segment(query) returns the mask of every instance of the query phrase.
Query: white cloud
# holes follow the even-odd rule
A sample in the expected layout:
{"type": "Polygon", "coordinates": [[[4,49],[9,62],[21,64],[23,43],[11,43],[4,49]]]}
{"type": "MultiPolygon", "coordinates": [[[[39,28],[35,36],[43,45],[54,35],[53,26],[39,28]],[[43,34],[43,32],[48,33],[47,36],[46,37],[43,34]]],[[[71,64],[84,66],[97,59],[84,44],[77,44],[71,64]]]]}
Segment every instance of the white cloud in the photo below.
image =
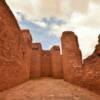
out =
{"type": "Polygon", "coordinates": [[[65,19],[69,18],[71,13],[75,11],[84,12],[87,10],[88,6],[88,0],[86,1],[87,0],[82,1],[84,0],[75,0],[77,1],[73,0],[25,0],[27,1],[23,0],[6,0],[9,5],[14,12],[16,11],[20,11],[21,13],[26,14],[24,15],[31,19],[41,19],[43,17],[49,17],[54,16],[52,17],[57,17],[65,19]]]}
{"type": "MultiPolygon", "coordinates": [[[[63,19],[63,20],[68,23],[60,25],[54,24],[51,26],[50,27],[50,31],[51,31],[49,35],[52,36],[54,36],[61,37],[61,33],[64,31],[69,30],[76,31],[74,32],[78,35],[81,49],[82,49],[84,59],[86,57],[93,52],[95,45],[97,42],[98,38],[97,38],[100,31],[100,0],[25,0],[6,0],[11,8],[13,12],[17,12],[18,11],[25,15],[26,18],[39,25],[42,27],[48,27],[46,26],[48,25],[40,20],[44,17],[55,17],[59,19],[63,19]]],[[[20,19],[19,17],[18,19],[20,19]]]]}
{"type": "Polygon", "coordinates": [[[34,23],[41,27],[46,28],[47,26],[48,25],[44,22],[40,21],[34,21],[34,23]]]}
{"type": "Polygon", "coordinates": [[[58,25],[53,26],[53,29],[52,27],[50,34],[51,32],[53,36],[54,35],[58,37],[61,37],[63,31],[67,30],[71,30],[75,32],[78,37],[79,41],[80,49],[81,49],[83,54],[83,58],[85,58],[89,55],[92,54],[98,41],[98,37],[100,30],[100,29],[95,28],[95,29],[87,27],[81,26],[76,27],[72,26],[69,25],[69,27],[66,23],[66,25],[56,26],[58,25]]]}
{"type": "Polygon", "coordinates": [[[73,10],[73,11],[82,12],[80,13],[85,13],[88,9],[89,4],[89,0],[70,0],[71,2],[71,6],[73,10]]]}

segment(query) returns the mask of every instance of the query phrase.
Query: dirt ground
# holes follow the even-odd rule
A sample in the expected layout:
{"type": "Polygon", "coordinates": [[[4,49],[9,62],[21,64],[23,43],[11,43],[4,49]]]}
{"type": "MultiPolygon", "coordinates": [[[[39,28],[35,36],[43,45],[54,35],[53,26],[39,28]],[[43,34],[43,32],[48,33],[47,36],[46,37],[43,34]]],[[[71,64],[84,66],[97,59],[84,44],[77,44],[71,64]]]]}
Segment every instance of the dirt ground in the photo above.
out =
{"type": "Polygon", "coordinates": [[[40,78],[42,79],[33,79],[23,84],[11,89],[0,93],[0,100],[100,100],[100,96],[97,95],[85,89],[83,89],[79,87],[72,85],[62,80],[58,79],[44,78],[40,78]]]}

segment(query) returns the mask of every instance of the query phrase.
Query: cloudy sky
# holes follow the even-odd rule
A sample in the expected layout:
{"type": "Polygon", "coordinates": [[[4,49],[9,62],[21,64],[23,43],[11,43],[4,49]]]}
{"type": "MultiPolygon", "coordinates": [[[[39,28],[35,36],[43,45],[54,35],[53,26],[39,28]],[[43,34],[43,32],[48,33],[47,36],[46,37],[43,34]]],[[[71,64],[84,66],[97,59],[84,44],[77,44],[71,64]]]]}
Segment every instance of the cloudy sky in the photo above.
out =
{"type": "Polygon", "coordinates": [[[98,37],[100,30],[100,0],[6,0],[11,9],[18,20],[19,23],[21,28],[26,28],[30,29],[32,35],[33,41],[34,42],[41,42],[43,46],[44,49],[48,49],[53,45],[60,45],[60,38],[62,34],[63,31],[70,30],[75,32],[79,39],[80,48],[81,48],[83,55],[84,59],[85,58],[93,52],[94,48],[97,43],[98,37]]]}

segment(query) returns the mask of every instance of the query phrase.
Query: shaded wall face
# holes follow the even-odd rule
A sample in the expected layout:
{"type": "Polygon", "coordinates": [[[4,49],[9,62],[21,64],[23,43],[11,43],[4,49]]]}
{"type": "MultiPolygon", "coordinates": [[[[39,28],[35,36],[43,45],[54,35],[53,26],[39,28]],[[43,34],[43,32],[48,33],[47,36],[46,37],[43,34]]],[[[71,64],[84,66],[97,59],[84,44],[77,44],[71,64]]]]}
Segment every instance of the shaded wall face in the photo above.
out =
{"type": "Polygon", "coordinates": [[[83,73],[82,82],[82,86],[91,90],[99,94],[100,94],[100,57],[92,55],[86,59],[83,67],[83,73]]]}
{"type": "Polygon", "coordinates": [[[32,59],[32,41],[31,36],[28,30],[22,30],[22,42],[21,40],[22,46],[22,50],[24,63],[24,66],[27,70],[27,72],[29,75],[30,78],[30,70],[32,59]]]}
{"type": "MultiPolygon", "coordinates": [[[[100,94],[100,41],[99,39],[98,44],[95,48],[95,50],[92,55],[91,55],[87,58],[84,60],[83,71],[82,82],[83,80],[82,85],[82,86],[91,90],[99,94],[100,94]]],[[[99,38],[100,40],[100,35],[99,38]]]]}
{"type": "Polygon", "coordinates": [[[98,43],[95,48],[95,50],[92,55],[91,55],[85,59],[83,64],[82,73],[83,73],[81,79],[81,81],[82,79],[81,84],[78,85],[82,85],[80,86],[84,87],[97,93],[100,94],[100,34],[99,36],[98,43]]]}
{"type": "Polygon", "coordinates": [[[75,36],[72,32],[72,34],[67,34],[67,33],[63,35],[61,40],[62,40],[63,49],[62,47],[63,50],[65,48],[69,50],[74,50],[72,49],[77,50],[77,48],[79,48],[78,40],[76,36],[76,34],[75,36]],[[66,44],[67,44],[67,45],[66,46],[66,44]]]}
{"type": "Polygon", "coordinates": [[[41,68],[42,72],[41,70],[42,76],[51,76],[51,56],[49,51],[42,51],[42,70],[41,68]]]}
{"type": "Polygon", "coordinates": [[[60,53],[60,49],[58,48],[52,48],[51,51],[51,62],[52,72],[52,76],[55,78],[62,78],[63,77],[63,73],[62,60],[60,53]]]}
{"type": "Polygon", "coordinates": [[[27,71],[26,67],[24,67],[23,52],[22,54],[21,41],[22,37],[21,36],[21,32],[18,25],[16,20],[14,16],[10,10],[9,8],[4,1],[0,0],[0,91],[6,89],[7,89],[23,82],[29,79],[29,73],[28,75],[27,71]]]}
{"type": "Polygon", "coordinates": [[[96,47],[95,53],[98,55],[100,55],[100,45],[99,43],[96,47]]]}
{"type": "MultiPolygon", "coordinates": [[[[31,71],[31,77],[35,78],[36,77],[40,77],[41,76],[41,72],[42,60],[42,52],[41,48],[37,46],[38,47],[33,47],[32,50],[32,58],[31,71]]],[[[33,43],[33,45],[34,45],[34,44],[33,43]]]]}
{"type": "MultiPolygon", "coordinates": [[[[7,30],[11,31],[10,30],[11,28],[14,32],[14,29],[16,32],[16,29],[19,29],[19,27],[16,19],[15,19],[13,14],[10,9],[7,5],[5,1],[7,0],[0,0],[0,23],[2,23],[2,25],[6,26],[7,30]],[[8,16],[8,17],[7,18],[7,16],[8,16]]],[[[5,28],[4,26],[3,28],[5,28]]],[[[12,33],[14,34],[16,33],[12,33]]]]}
{"type": "Polygon", "coordinates": [[[79,69],[81,68],[82,64],[82,60],[81,51],[80,51],[78,43],[77,38],[74,33],[68,34],[70,33],[67,33],[63,35],[61,40],[62,42],[62,56],[63,62],[62,60],[63,64],[63,68],[64,78],[66,81],[72,82],[77,81],[73,79],[77,78],[76,79],[80,76],[77,76],[79,72],[77,71],[81,71],[79,69]]]}

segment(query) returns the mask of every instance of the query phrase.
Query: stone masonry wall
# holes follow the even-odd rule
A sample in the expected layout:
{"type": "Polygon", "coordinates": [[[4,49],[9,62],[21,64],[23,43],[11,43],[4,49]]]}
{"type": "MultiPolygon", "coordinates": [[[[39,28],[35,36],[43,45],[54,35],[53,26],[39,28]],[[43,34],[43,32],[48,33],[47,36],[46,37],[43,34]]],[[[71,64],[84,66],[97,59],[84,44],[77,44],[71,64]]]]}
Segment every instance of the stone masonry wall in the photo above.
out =
{"type": "Polygon", "coordinates": [[[27,72],[29,75],[30,78],[30,70],[32,59],[32,38],[30,33],[29,30],[22,30],[22,42],[21,40],[22,45],[22,49],[23,55],[24,63],[27,69],[27,72]]]}
{"type": "Polygon", "coordinates": [[[60,50],[59,46],[53,46],[51,49],[51,63],[52,73],[52,77],[55,78],[62,78],[63,77],[62,74],[63,76],[63,71],[61,59],[60,50]]]}
{"type": "Polygon", "coordinates": [[[85,58],[83,66],[82,64],[82,56],[80,48],[79,49],[78,39],[74,32],[68,31],[63,32],[63,34],[61,38],[62,48],[62,55],[60,55],[60,49],[58,46],[54,46],[50,51],[42,50],[42,47],[40,43],[33,43],[32,45],[32,38],[29,31],[27,30],[21,30],[15,18],[10,9],[7,5],[5,1],[6,0],[0,0],[0,91],[2,91],[6,89],[8,89],[28,80],[29,80],[30,76],[32,78],[52,76],[54,78],[64,78],[64,80],[74,84],[76,84],[96,92],[96,93],[100,94],[100,34],[98,38],[98,43],[96,46],[95,50],[92,55],[90,55],[86,60],[85,58]]]}
{"type": "Polygon", "coordinates": [[[27,69],[24,65],[23,55],[21,45],[22,44],[21,41],[21,32],[16,20],[10,9],[7,5],[5,1],[4,0],[0,0],[0,91],[10,88],[23,82],[24,82],[29,79],[29,75],[27,71],[27,69]]]}
{"type": "Polygon", "coordinates": [[[47,76],[45,77],[50,76],[51,76],[51,56],[50,51],[44,51],[46,50],[42,51],[42,67],[41,72],[42,76],[47,76]]]}
{"type": "Polygon", "coordinates": [[[63,34],[61,38],[62,46],[62,58],[63,62],[62,60],[63,64],[63,68],[64,80],[65,80],[72,83],[76,83],[79,78],[81,77],[80,74],[81,76],[80,70],[82,66],[82,58],[81,51],[80,51],[77,37],[73,32],[69,31],[65,31],[64,33],[63,31],[63,34]]]}
{"type": "Polygon", "coordinates": [[[100,36],[98,37],[99,39],[98,40],[98,44],[95,49],[95,50],[92,55],[87,58],[84,60],[83,69],[82,84],[82,86],[96,92],[96,93],[100,94],[100,36]]]}
{"type": "Polygon", "coordinates": [[[31,77],[36,78],[41,76],[41,72],[42,62],[42,48],[40,43],[33,43],[32,46],[32,58],[31,71],[31,77]]]}

